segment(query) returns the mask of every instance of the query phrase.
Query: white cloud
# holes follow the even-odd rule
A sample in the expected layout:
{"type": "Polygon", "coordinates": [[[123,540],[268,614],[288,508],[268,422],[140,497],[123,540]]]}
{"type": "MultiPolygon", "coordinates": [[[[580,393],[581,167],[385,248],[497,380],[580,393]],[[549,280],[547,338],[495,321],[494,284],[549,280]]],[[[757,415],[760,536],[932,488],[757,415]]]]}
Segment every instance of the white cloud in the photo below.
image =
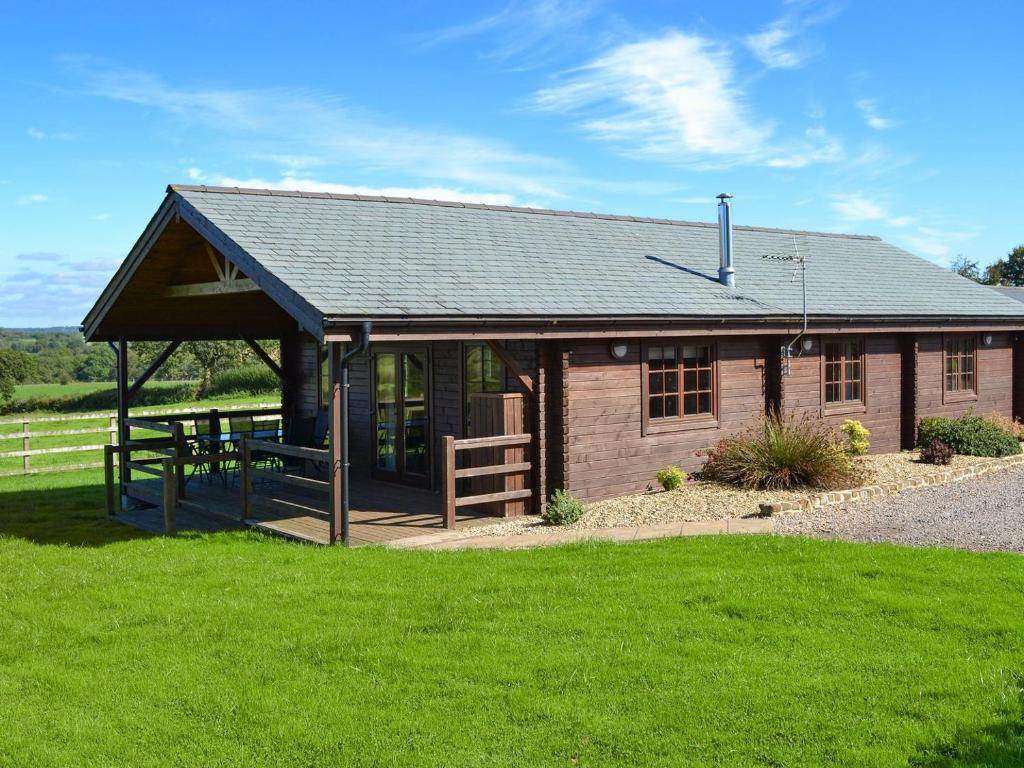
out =
{"type": "Polygon", "coordinates": [[[524,152],[504,143],[438,129],[403,125],[342,103],[337,99],[320,93],[298,89],[237,89],[210,87],[175,87],[149,74],[102,66],[92,60],[70,59],[68,64],[84,81],[88,90],[99,96],[162,110],[188,126],[198,126],[229,138],[235,146],[243,146],[248,157],[320,158],[325,165],[344,169],[344,173],[399,173],[471,192],[499,190],[543,199],[563,196],[559,189],[567,166],[556,158],[524,152]]]}
{"type": "Polygon", "coordinates": [[[54,253],[28,253],[15,255],[16,262],[27,262],[28,266],[9,272],[0,271],[0,283],[6,287],[0,294],[0,326],[33,326],[74,325],[80,322],[121,261],[116,258],[78,260],[54,253]]]}
{"type": "Polygon", "coordinates": [[[841,194],[832,196],[831,208],[843,218],[852,221],[865,221],[885,219],[886,213],[880,204],[859,194],[841,194]]]}
{"type": "Polygon", "coordinates": [[[777,145],[772,141],[773,125],[754,115],[735,79],[730,51],[706,38],[674,31],[659,38],[622,45],[589,63],[566,74],[564,83],[538,91],[532,103],[538,110],[579,115],[582,128],[593,138],[620,146],[625,153],[685,163],[702,163],[713,166],[744,163],[786,167],[800,167],[816,162],[833,162],[842,156],[842,145],[819,126],[809,129],[801,139],[777,145]]]}
{"type": "Polygon", "coordinates": [[[48,140],[47,139],[59,141],[70,141],[76,139],[77,135],[73,133],[60,131],[56,132],[46,132],[35,127],[30,126],[27,130],[27,135],[32,138],[38,141],[48,140]]]}
{"type": "Polygon", "coordinates": [[[194,167],[190,167],[186,169],[186,174],[189,180],[197,180],[203,177],[203,173],[201,169],[194,167]]]}
{"type": "Polygon", "coordinates": [[[866,99],[862,99],[856,102],[856,106],[864,118],[867,125],[873,129],[881,131],[889,129],[900,124],[895,120],[883,117],[878,114],[877,106],[874,100],[866,99]]]}
{"type": "Polygon", "coordinates": [[[111,214],[108,212],[102,212],[89,216],[90,220],[97,221],[105,221],[111,219],[111,214]]]}
{"type": "Polygon", "coordinates": [[[32,138],[40,141],[46,138],[46,134],[42,131],[33,127],[29,127],[27,130],[27,134],[32,138]]]}
{"type": "Polygon", "coordinates": [[[565,52],[580,35],[578,30],[595,15],[599,3],[588,0],[534,0],[526,2],[512,0],[498,12],[467,22],[428,32],[415,38],[424,48],[456,42],[470,38],[487,37],[487,46],[482,56],[503,62],[514,58],[518,68],[537,66],[565,52]]]}
{"type": "Polygon", "coordinates": [[[519,204],[513,195],[497,192],[473,192],[460,189],[435,186],[413,187],[402,187],[396,186],[374,187],[335,183],[286,176],[276,181],[259,178],[240,179],[229,177],[219,177],[207,180],[204,176],[204,181],[220,186],[248,188],[319,192],[373,196],[381,196],[480,203],[495,205],[515,205],[519,204]]]}
{"type": "Polygon", "coordinates": [[[800,66],[806,58],[806,54],[785,48],[785,44],[795,36],[795,30],[786,26],[783,22],[775,22],[757,33],[746,36],[744,42],[748,49],[766,66],[770,68],[795,68],[800,66]]]}
{"type": "Polygon", "coordinates": [[[17,202],[21,205],[27,205],[44,203],[49,200],[49,196],[42,193],[31,193],[18,197],[17,202]]]}

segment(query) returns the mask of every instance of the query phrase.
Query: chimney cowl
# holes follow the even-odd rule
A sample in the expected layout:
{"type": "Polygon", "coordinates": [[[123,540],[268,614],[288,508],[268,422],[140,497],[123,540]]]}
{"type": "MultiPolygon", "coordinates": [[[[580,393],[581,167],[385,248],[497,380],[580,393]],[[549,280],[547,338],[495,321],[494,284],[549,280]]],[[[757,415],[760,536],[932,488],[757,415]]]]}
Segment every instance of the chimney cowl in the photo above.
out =
{"type": "Polygon", "coordinates": [[[719,203],[719,233],[720,257],[719,282],[728,287],[735,287],[735,276],[733,242],[733,231],[730,200],[734,197],[728,193],[722,193],[717,196],[719,203]]]}

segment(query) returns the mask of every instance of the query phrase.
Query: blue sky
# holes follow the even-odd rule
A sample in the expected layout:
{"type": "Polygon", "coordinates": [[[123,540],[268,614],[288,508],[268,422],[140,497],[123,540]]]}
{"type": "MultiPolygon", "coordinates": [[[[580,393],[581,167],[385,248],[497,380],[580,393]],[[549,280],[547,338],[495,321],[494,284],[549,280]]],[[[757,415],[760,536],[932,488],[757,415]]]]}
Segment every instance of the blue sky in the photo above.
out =
{"type": "Polygon", "coordinates": [[[1022,81],[1018,50],[1024,7],[1017,3],[855,2],[606,2],[582,0],[469,3],[415,1],[403,3],[89,3],[17,3],[5,8],[0,54],[0,326],[76,325],[142,230],[170,181],[394,194],[703,220],[713,220],[716,193],[733,192],[737,223],[875,234],[943,265],[960,253],[986,265],[1022,242],[1022,81]]]}

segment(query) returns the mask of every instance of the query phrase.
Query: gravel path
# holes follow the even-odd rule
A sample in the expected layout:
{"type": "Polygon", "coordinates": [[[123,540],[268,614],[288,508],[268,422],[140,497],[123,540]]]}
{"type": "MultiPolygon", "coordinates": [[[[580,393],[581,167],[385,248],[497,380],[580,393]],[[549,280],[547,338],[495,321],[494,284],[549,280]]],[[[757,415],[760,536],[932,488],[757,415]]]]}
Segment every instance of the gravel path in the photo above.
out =
{"type": "Polygon", "coordinates": [[[1015,467],[985,477],[915,490],[877,500],[830,506],[808,512],[785,513],[774,518],[775,531],[861,542],[889,542],[919,546],[936,545],[981,551],[1000,550],[1024,553],[1024,467],[1015,467]]]}

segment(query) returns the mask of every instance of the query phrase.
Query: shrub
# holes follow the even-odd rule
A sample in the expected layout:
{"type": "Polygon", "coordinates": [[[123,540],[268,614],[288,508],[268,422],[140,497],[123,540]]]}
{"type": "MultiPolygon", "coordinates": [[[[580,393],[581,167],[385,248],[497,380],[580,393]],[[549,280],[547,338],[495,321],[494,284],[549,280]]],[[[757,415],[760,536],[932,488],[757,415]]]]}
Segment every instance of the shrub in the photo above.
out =
{"type": "Polygon", "coordinates": [[[954,455],[954,450],[939,438],[933,438],[928,445],[921,450],[920,455],[921,462],[937,465],[948,465],[951,461],[954,455]]]}
{"type": "Polygon", "coordinates": [[[551,525],[567,525],[575,522],[581,518],[585,512],[585,506],[570,493],[559,488],[552,495],[542,514],[544,522],[551,525]]]}
{"type": "Polygon", "coordinates": [[[265,366],[261,365],[232,368],[214,375],[210,385],[204,394],[209,396],[238,395],[246,394],[255,395],[274,393],[280,389],[280,383],[276,375],[265,366]]]}
{"type": "Polygon", "coordinates": [[[825,427],[809,420],[787,421],[773,415],[742,437],[724,439],[709,453],[701,474],[702,479],[723,482],[748,488],[775,490],[803,488],[830,490],[854,487],[863,480],[864,470],[860,462],[853,458],[825,427]]]}
{"type": "Polygon", "coordinates": [[[846,419],[841,426],[841,431],[846,435],[849,445],[848,451],[853,455],[858,456],[866,454],[871,446],[868,439],[870,432],[859,420],[846,419]]]}
{"type": "Polygon", "coordinates": [[[958,454],[988,457],[999,457],[1021,453],[1021,445],[1017,439],[980,416],[968,415],[958,418],[928,417],[921,419],[918,432],[918,447],[925,448],[936,438],[944,442],[958,454]]]}
{"type": "Polygon", "coordinates": [[[687,478],[687,474],[675,466],[670,466],[662,470],[659,470],[656,474],[657,481],[667,492],[681,487],[687,478]]]}
{"type": "Polygon", "coordinates": [[[1024,441],[1024,423],[1007,416],[1000,414],[990,414],[983,417],[987,422],[1009,434],[1019,441],[1024,441]]]}

